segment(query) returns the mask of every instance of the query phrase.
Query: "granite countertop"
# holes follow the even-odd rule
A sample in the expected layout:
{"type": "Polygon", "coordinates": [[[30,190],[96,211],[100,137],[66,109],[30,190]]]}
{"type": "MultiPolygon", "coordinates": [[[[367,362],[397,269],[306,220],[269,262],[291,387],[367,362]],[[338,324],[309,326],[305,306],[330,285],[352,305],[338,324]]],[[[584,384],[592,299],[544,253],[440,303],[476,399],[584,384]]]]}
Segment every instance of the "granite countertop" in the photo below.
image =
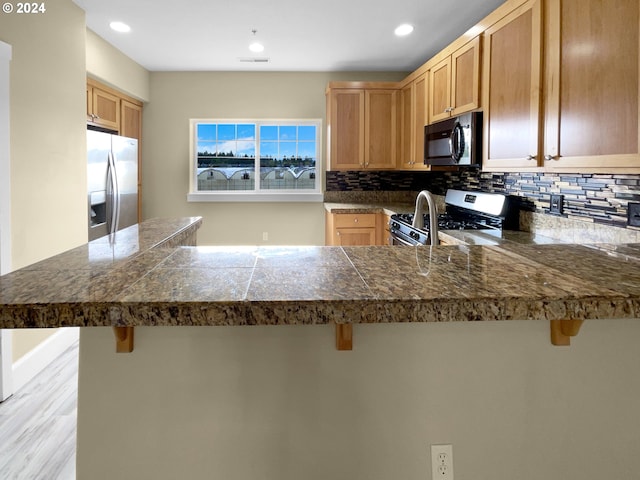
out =
{"type": "Polygon", "coordinates": [[[488,230],[439,230],[438,235],[441,242],[453,245],[503,245],[511,243],[523,244],[527,245],[532,244],[567,244],[571,242],[556,238],[549,237],[532,232],[528,232],[509,230],[488,230]]]}
{"type": "Polygon", "coordinates": [[[199,218],[145,222],[112,243],[97,241],[0,277],[0,328],[23,328],[73,326],[216,325],[293,324],[460,321],[536,319],[540,320],[614,318],[635,318],[640,310],[640,244],[596,246],[504,243],[498,246],[488,245],[420,247],[190,247],[173,245],[177,234],[198,228],[199,218]]]}

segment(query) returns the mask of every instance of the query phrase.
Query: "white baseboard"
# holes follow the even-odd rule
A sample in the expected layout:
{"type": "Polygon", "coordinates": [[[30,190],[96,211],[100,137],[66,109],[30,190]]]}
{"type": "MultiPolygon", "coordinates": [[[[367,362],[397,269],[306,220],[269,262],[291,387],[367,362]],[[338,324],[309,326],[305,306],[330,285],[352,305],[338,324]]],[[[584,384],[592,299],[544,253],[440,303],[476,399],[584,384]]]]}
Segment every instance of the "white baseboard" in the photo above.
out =
{"type": "Polygon", "coordinates": [[[79,327],[67,327],[61,328],[54,334],[15,362],[12,367],[13,377],[13,392],[17,392],[27,383],[39,373],[57,357],[73,344],[79,337],[79,327]]]}

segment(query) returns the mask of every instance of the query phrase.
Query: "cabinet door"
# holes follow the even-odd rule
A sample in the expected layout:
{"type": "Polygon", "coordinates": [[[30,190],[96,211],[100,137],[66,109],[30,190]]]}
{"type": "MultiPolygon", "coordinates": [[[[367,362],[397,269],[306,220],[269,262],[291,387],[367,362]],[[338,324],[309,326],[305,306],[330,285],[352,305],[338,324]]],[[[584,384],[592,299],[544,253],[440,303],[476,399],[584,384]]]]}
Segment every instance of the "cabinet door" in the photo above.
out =
{"type": "Polygon", "coordinates": [[[414,105],[415,85],[413,81],[409,83],[399,91],[400,99],[400,130],[399,134],[400,140],[400,150],[398,162],[398,168],[403,169],[411,169],[413,165],[415,152],[413,143],[414,139],[414,105]]]}
{"type": "Polygon", "coordinates": [[[450,117],[451,107],[451,57],[449,56],[431,68],[430,72],[429,93],[429,123],[433,123],[450,117]]]}
{"type": "Polygon", "coordinates": [[[337,228],[335,231],[335,236],[334,245],[341,246],[365,246],[376,245],[377,236],[375,228],[358,228],[350,227],[348,228],[337,228]]]}
{"type": "Polygon", "coordinates": [[[451,115],[455,116],[476,109],[480,106],[479,96],[480,74],[480,55],[481,51],[480,40],[481,37],[478,36],[452,54],[451,61],[451,75],[452,79],[451,86],[451,115]]]}
{"type": "Polygon", "coordinates": [[[91,98],[92,98],[90,115],[92,116],[92,123],[117,131],[119,131],[120,125],[120,99],[116,96],[100,89],[96,87],[91,87],[91,98]]]}
{"type": "Polygon", "coordinates": [[[429,97],[430,109],[429,122],[431,123],[448,118],[453,115],[461,114],[478,108],[480,104],[479,98],[480,92],[480,36],[475,38],[433,67],[430,72],[430,92],[429,97]]]}
{"type": "Polygon", "coordinates": [[[138,212],[138,221],[141,221],[142,217],[142,197],[141,193],[142,185],[141,179],[142,169],[142,160],[141,135],[142,107],[123,99],[121,101],[121,122],[120,135],[127,137],[138,139],[138,212]]]}
{"type": "Polygon", "coordinates": [[[357,246],[376,245],[380,243],[383,234],[379,219],[380,214],[372,213],[362,213],[358,214],[342,213],[338,213],[332,214],[326,211],[326,244],[336,246],[357,246]]]}
{"type": "Polygon", "coordinates": [[[415,80],[413,101],[414,121],[414,130],[413,149],[414,147],[413,164],[413,168],[427,170],[431,167],[424,165],[424,144],[425,126],[427,122],[427,106],[428,89],[427,74],[425,73],[415,80]]]}
{"type": "Polygon", "coordinates": [[[539,145],[539,125],[541,118],[540,98],[541,94],[541,9],[540,0],[530,0],[485,31],[483,103],[484,115],[483,170],[511,170],[534,169],[538,167],[539,145]]]}
{"type": "Polygon", "coordinates": [[[120,135],[132,138],[141,139],[141,131],[142,107],[126,100],[121,100],[121,122],[120,135]]]}
{"type": "Polygon", "coordinates": [[[364,167],[364,152],[363,147],[365,139],[365,95],[362,89],[337,89],[331,91],[328,96],[329,124],[327,139],[329,146],[329,170],[356,170],[364,167]]]}
{"type": "Polygon", "coordinates": [[[403,88],[400,92],[401,114],[400,153],[398,164],[398,168],[403,169],[429,169],[429,167],[424,165],[424,128],[426,124],[427,110],[427,74],[425,73],[415,79],[403,88]]]}
{"type": "Polygon", "coordinates": [[[546,167],[550,169],[586,169],[590,172],[608,170],[612,168],[640,168],[639,110],[640,8],[638,0],[617,0],[611,3],[598,0],[548,0],[545,14],[547,33],[546,83],[545,142],[544,151],[546,167]]]}
{"type": "Polygon", "coordinates": [[[364,147],[365,151],[364,164],[365,168],[374,169],[394,169],[396,165],[397,150],[398,146],[397,139],[397,90],[379,90],[365,90],[365,130],[364,147]]]}

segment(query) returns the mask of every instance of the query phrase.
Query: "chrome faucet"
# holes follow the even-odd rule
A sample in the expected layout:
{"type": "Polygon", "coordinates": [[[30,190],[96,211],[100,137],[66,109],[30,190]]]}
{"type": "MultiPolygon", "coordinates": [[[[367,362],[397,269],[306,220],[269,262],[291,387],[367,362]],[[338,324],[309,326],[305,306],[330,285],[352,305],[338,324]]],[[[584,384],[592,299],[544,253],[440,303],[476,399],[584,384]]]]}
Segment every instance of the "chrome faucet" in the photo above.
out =
{"type": "Polygon", "coordinates": [[[426,201],[428,205],[429,221],[429,236],[431,245],[439,245],[437,212],[434,197],[428,190],[423,190],[418,195],[416,199],[416,203],[412,226],[421,230],[424,226],[424,220],[423,216],[424,202],[426,201]]]}

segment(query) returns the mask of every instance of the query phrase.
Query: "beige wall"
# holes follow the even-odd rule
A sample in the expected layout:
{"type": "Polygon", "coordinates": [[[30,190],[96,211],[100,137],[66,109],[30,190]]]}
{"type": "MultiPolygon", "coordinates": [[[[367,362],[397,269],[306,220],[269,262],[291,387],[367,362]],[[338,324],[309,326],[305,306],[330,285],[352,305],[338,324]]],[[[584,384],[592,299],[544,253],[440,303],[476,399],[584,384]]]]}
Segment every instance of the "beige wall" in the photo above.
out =
{"type": "Polygon", "coordinates": [[[13,330],[12,335],[12,360],[14,363],[50,337],[55,333],[59,331],[59,329],[24,329],[22,330],[13,330]]]}
{"type": "Polygon", "coordinates": [[[37,15],[0,14],[0,39],[13,46],[10,82],[10,126],[12,185],[12,260],[14,269],[29,264],[85,242],[87,237],[86,200],[85,81],[84,12],[70,1],[65,0],[48,4],[46,13],[37,15]]]}
{"type": "Polygon", "coordinates": [[[640,375],[639,322],[635,320],[587,321],[569,347],[555,347],[550,344],[548,321],[354,325],[354,349],[350,352],[335,351],[332,326],[201,327],[153,327],[136,329],[135,350],[130,354],[116,354],[111,328],[83,329],[81,334],[78,451],[78,479],[176,479],[349,480],[430,479],[430,444],[453,443],[456,479],[527,480],[590,480],[635,478],[640,470],[640,375]]]}
{"type": "Polygon", "coordinates": [[[91,30],[87,29],[86,34],[86,69],[88,75],[125,93],[144,102],[149,101],[149,72],[145,69],[104,40],[91,30]]]}
{"type": "MultiPolygon", "coordinates": [[[[0,39],[12,46],[10,98],[10,146],[12,198],[12,268],[16,269],[87,242],[85,107],[85,13],[69,0],[46,3],[47,13],[35,15],[0,14],[0,39]]],[[[33,333],[14,331],[13,340],[14,359],[30,350],[56,330],[33,333]]]]}
{"type": "MultiPolygon", "coordinates": [[[[164,72],[151,74],[151,101],[145,107],[143,119],[143,173],[142,178],[143,218],[167,216],[202,216],[204,221],[198,236],[199,244],[250,244],[279,244],[324,245],[324,211],[321,204],[279,203],[188,203],[186,199],[189,183],[189,118],[322,118],[325,130],[325,87],[330,80],[398,80],[404,77],[405,73],[248,73],[226,72],[164,72]],[[269,242],[262,241],[262,232],[269,232],[269,242]]],[[[325,149],[323,132],[323,156],[325,149]]]]}

